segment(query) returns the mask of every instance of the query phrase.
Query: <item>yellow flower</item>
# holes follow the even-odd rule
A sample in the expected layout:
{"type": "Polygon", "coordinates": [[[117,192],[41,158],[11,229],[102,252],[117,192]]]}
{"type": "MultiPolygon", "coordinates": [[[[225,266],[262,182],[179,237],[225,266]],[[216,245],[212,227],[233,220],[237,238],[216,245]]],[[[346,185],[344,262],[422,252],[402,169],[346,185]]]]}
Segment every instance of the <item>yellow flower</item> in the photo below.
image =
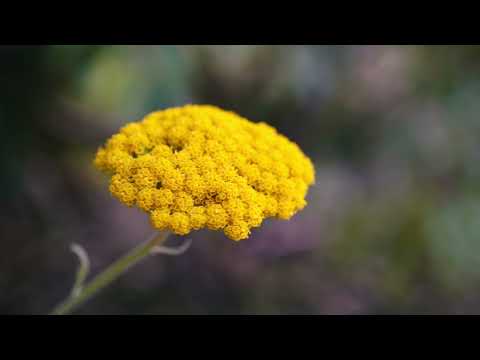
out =
{"type": "Polygon", "coordinates": [[[232,112],[225,111],[214,106],[198,105],[189,105],[155,112],[147,115],[142,121],[130,123],[120,129],[119,133],[115,134],[98,150],[94,163],[97,169],[111,173],[110,193],[128,206],[137,206],[149,214],[153,226],[159,229],[168,229],[177,234],[185,235],[191,231],[206,227],[215,230],[222,230],[230,239],[239,240],[249,237],[251,227],[260,226],[264,219],[270,217],[288,219],[306,205],[305,197],[309,187],[314,181],[314,168],[312,163],[299,147],[266,123],[254,123],[232,112]]]}

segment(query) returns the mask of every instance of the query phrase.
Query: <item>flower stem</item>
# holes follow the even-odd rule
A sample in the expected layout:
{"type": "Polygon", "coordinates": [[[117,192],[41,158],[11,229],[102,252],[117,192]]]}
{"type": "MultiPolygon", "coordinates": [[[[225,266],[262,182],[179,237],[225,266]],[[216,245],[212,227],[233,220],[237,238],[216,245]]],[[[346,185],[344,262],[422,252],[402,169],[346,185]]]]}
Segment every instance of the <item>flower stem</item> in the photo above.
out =
{"type": "Polygon", "coordinates": [[[70,295],[65,301],[60,304],[52,311],[51,315],[64,315],[70,313],[80,305],[89,300],[92,296],[111,283],[124,273],[131,267],[139,262],[150,254],[151,254],[151,250],[165,242],[169,234],[167,231],[162,231],[144,243],[140,244],[125,255],[113,263],[83,287],[78,293],[70,295]]]}

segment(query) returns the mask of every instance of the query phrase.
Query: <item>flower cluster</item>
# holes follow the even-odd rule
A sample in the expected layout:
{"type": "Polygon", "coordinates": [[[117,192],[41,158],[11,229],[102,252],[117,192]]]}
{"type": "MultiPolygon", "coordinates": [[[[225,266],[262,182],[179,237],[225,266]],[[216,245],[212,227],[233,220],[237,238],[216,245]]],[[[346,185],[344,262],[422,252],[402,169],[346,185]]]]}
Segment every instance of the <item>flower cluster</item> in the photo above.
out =
{"type": "Polygon", "coordinates": [[[311,162],[296,145],[265,123],[253,123],[233,113],[212,106],[188,105],[151,113],[139,122],[129,123],[109,139],[105,145],[98,150],[95,160],[96,167],[111,174],[110,192],[127,206],[137,206],[148,213],[155,228],[168,229],[177,234],[184,235],[193,230],[204,228],[223,231],[231,239],[240,240],[248,237],[251,228],[260,226],[264,218],[275,217],[287,220],[306,205],[305,196],[309,187],[314,181],[314,169],[311,162]]]}

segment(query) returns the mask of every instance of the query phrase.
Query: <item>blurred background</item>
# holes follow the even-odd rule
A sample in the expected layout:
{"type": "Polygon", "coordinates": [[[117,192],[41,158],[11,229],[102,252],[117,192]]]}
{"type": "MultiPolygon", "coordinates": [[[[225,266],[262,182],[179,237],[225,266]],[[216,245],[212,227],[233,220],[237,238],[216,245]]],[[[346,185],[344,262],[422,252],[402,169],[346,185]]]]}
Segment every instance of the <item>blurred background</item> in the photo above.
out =
{"type": "MultiPolygon", "coordinates": [[[[191,103],[209,103],[238,113],[254,121],[266,121],[300,145],[316,164],[317,180],[308,195],[309,205],[290,221],[268,220],[245,241],[232,242],[219,232],[203,231],[191,233],[192,247],[180,257],[158,256],[145,260],[79,310],[80,314],[480,314],[480,59],[480,46],[0,46],[0,314],[46,314],[70,293],[78,261],[68,248],[73,241],[82,245],[90,254],[93,274],[149,236],[153,231],[145,214],[122,205],[108,193],[108,178],[94,169],[91,162],[98,146],[127,122],[138,120],[150,111],[191,103]]],[[[172,236],[169,244],[181,244],[181,239],[172,236]]]]}

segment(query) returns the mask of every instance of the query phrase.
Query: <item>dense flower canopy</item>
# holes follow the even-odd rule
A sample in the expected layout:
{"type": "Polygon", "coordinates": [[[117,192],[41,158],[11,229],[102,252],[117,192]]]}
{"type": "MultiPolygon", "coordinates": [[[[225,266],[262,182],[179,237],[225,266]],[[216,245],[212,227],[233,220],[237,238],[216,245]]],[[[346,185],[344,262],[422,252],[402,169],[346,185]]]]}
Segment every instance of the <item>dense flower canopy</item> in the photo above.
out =
{"type": "Polygon", "coordinates": [[[215,230],[222,230],[231,239],[240,240],[248,237],[251,228],[260,226],[264,219],[270,217],[288,219],[306,205],[305,197],[309,186],[314,182],[314,169],[310,159],[303,154],[299,147],[266,123],[254,123],[232,112],[205,105],[189,105],[151,113],[139,122],[129,123],[107,141],[106,145],[98,150],[95,160],[96,167],[111,174],[110,192],[127,206],[137,206],[150,214],[152,225],[159,229],[169,229],[174,233],[182,235],[204,227],[215,230]]]}

